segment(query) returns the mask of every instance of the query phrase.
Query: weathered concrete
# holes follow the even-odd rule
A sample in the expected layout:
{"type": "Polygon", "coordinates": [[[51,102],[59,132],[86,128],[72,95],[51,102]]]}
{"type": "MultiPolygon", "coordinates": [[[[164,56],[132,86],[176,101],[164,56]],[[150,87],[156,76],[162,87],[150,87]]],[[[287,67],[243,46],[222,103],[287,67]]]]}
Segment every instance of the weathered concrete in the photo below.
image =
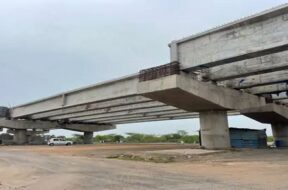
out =
{"type": "Polygon", "coordinates": [[[107,124],[64,124],[66,125],[61,125],[60,128],[64,129],[77,131],[82,132],[92,132],[103,131],[107,130],[116,129],[116,127],[115,125],[107,124]]]}
{"type": "Polygon", "coordinates": [[[285,69],[288,69],[288,52],[284,50],[284,52],[277,53],[269,55],[259,57],[245,60],[243,61],[230,63],[230,64],[218,66],[207,69],[202,73],[202,77],[208,80],[216,81],[220,81],[244,77],[261,74],[268,73],[276,71],[281,71],[285,69]]]}
{"type": "Polygon", "coordinates": [[[271,72],[271,73],[256,75],[248,77],[241,78],[227,81],[223,81],[224,84],[229,87],[236,89],[243,89],[258,86],[268,85],[278,83],[284,82],[288,81],[288,71],[286,70],[282,70],[284,71],[271,72]]]}
{"type": "Polygon", "coordinates": [[[288,35],[286,31],[288,30],[288,6],[285,5],[280,7],[257,14],[250,17],[247,17],[211,30],[176,41],[174,41],[170,44],[171,50],[171,62],[176,61],[180,62],[182,69],[189,70],[197,70],[203,68],[211,67],[261,56],[282,51],[287,50],[288,46],[288,35]]]}
{"type": "Polygon", "coordinates": [[[287,106],[288,104],[288,99],[281,99],[283,100],[278,100],[278,103],[279,101],[282,105],[283,104],[287,106]]]}
{"type": "Polygon", "coordinates": [[[93,132],[84,132],[84,139],[83,140],[84,144],[93,144],[93,132]]]}
{"type": "Polygon", "coordinates": [[[87,104],[70,107],[66,107],[41,113],[35,113],[31,115],[29,115],[29,118],[34,119],[38,119],[47,118],[55,116],[59,116],[63,115],[81,113],[86,113],[91,111],[104,109],[107,111],[112,111],[110,112],[116,111],[117,108],[120,109],[124,107],[129,106],[133,109],[133,107],[137,104],[146,103],[151,105],[151,100],[141,96],[132,96],[130,97],[124,97],[117,99],[110,100],[92,103],[87,103],[87,104]]]}
{"type": "Polygon", "coordinates": [[[139,83],[138,88],[138,92],[144,96],[184,110],[194,112],[214,110],[238,110],[242,109],[249,108],[253,105],[262,106],[266,104],[265,99],[257,96],[241,92],[236,90],[223,87],[220,87],[216,85],[199,81],[193,79],[188,75],[182,73],[181,75],[173,75],[149,81],[139,83]]]}
{"type": "Polygon", "coordinates": [[[162,103],[153,101],[149,101],[151,102],[146,102],[136,103],[131,105],[127,105],[107,108],[98,109],[79,112],[67,114],[65,114],[49,117],[49,120],[58,120],[72,118],[76,118],[85,116],[89,116],[103,114],[114,113],[116,114],[120,112],[131,111],[140,110],[144,110],[141,112],[145,112],[145,108],[146,110],[150,110],[150,108],[154,109],[158,109],[157,108],[161,110],[164,107],[170,107],[162,103]]]}
{"type": "Polygon", "coordinates": [[[17,145],[22,145],[27,143],[28,142],[27,131],[26,129],[15,129],[14,133],[14,137],[13,139],[14,143],[19,144],[17,145]]]}
{"type": "Polygon", "coordinates": [[[82,104],[93,103],[98,101],[111,100],[118,98],[120,98],[137,95],[138,74],[106,82],[68,92],[40,100],[23,105],[18,106],[11,109],[11,118],[22,118],[26,116],[34,113],[38,113],[48,111],[55,110],[68,107],[79,106],[82,104]]]}
{"type": "Polygon", "coordinates": [[[57,127],[55,126],[59,125],[55,122],[39,121],[21,120],[16,120],[0,119],[0,126],[4,128],[17,129],[52,129],[57,127]]]}
{"type": "Polygon", "coordinates": [[[267,104],[267,105],[260,107],[252,108],[244,110],[241,110],[241,114],[242,114],[257,121],[262,123],[271,124],[272,128],[273,135],[275,142],[275,144],[279,147],[288,147],[288,109],[286,106],[273,104],[267,104]]]}
{"type": "Polygon", "coordinates": [[[259,94],[257,95],[268,94],[279,93],[288,91],[288,86],[286,82],[282,82],[282,83],[273,84],[269,85],[259,86],[254,87],[245,89],[245,92],[253,94],[259,94]]]}
{"type": "Polygon", "coordinates": [[[201,141],[201,145],[206,148],[209,149],[223,149],[230,148],[230,140],[228,124],[227,112],[223,111],[206,111],[204,112],[200,112],[200,121],[201,141]]]}
{"type": "Polygon", "coordinates": [[[193,114],[190,114],[178,116],[174,114],[169,117],[160,117],[156,116],[142,117],[140,120],[139,117],[135,118],[123,119],[112,120],[108,122],[108,121],[104,123],[121,124],[135,123],[148,122],[157,121],[174,120],[189,119],[198,118],[198,115],[196,115],[192,113],[193,114]]]}
{"type": "Polygon", "coordinates": [[[48,130],[55,129],[65,129],[79,131],[83,132],[85,131],[89,132],[106,130],[115,129],[116,127],[115,125],[107,124],[86,124],[66,123],[61,123],[50,121],[41,121],[21,120],[14,120],[0,119],[0,127],[14,129],[44,129],[48,130]]]}
{"type": "Polygon", "coordinates": [[[49,132],[49,130],[45,130],[41,129],[36,130],[36,129],[31,130],[21,129],[8,129],[7,132],[7,134],[13,134],[13,142],[6,141],[7,144],[15,144],[22,145],[27,144],[40,145],[45,144],[45,140],[43,136],[40,135],[42,135],[49,132]]]}
{"type": "MultiPolygon", "coordinates": [[[[160,78],[143,82],[142,77],[138,78],[137,74],[79,89],[67,92],[19,106],[14,107],[9,110],[9,116],[0,113],[0,117],[5,117],[5,120],[0,120],[0,127],[16,129],[52,129],[61,128],[85,132],[87,139],[91,137],[91,132],[116,128],[113,124],[149,121],[192,118],[198,116],[196,112],[200,112],[201,128],[204,132],[203,140],[208,148],[222,148],[229,147],[226,134],[227,120],[226,111],[236,111],[250,109],[244,114],[261,122],[276,123],[287,123],[287,108],[270,105],[266,106],[265,98],[259,95],[276,99],[271,94],[276,92],[284,92],[288,90],[287,79],[288,72],[279,70],[288,67],[288,55],[286,51],[288,47],[288,5],[286,5],[254,15],[182,40],[175,41],[170,44],[171,52],[171,62],[179,62],[181,72],[176,68],[178,75],[173,75],[160,78]],[[232,79],[228,84],[224,79],[232,79]],[[219,121],[214,125],[213,120],[219,121]],[[257,107],[256,111],[250,108],[257,107]],[[203,75],[207,71],[207,76],[203,75]]],[[[172,68],[157,67],[164,70],[156,70],[160,75],[172,68]]],[[[155,68],[147,70],[151,75],[153,79],[158,77],[155,77],[155,68]]],[[[283,95],[276,98],[287,98],[283,95]]]]}
{"type": "Polygon", "coordinates": [[[272,94],[272,99],[277,100],[287,100],[288,98],[288,94],[285,92],[281,92],[283,93],[276,94],[272,94]]]}
{"type": "Polygon", "coordinates": [[[137,116],[138,115],[140,117],[144,115],[149,115],[155,113],[164,113],[162,114],[168,113],[168,115],[170,111],[177,112],[185,112],[185,111],[177,109],[177,108],[170,106],[161,106],[163,107],[150,108],[144,109],[140,109],[123,111],[112,113],[107,113],[91,115],[81,117],[71,118],[68,120],[75,121],[83,121],[88,120],[99,119],[100,122],[102,118],[103,119],[107,121],[108,120],[109,122],[109,119],[113,119],[116,117],[122,117],[133,116],[133,115],[137,116]]]}
{"type": "Polygon", "coordinates": [[[270,125],[272,126],[272,131],[275,143],[276,146],[279,147],[288,147],[288,123],[284,124],[278,123],[279,124],[274,124],[270,125]]]}
{"type": "MultiPolygon", "coordinates": [[[[37,129],[39,130],[32,129],[34,130],[27,129],[26,131],[26,135],[29,136],[44,134],[49,132],[49,130],[43,129],[45,130],[41,129],[37,129]]],[[[7,133],[11,134],[15,134],[15,129],[7,129],[7,133]]]]}
{"type": "Polygon", "coordinates": [[[288,123],[288,108],[285,106],[273,104],[267,104],[267,105],[259,107],[252,108],[241,110],[240,113],[246,116],[259,122],[268,124],[275,123],[288,123]]]}

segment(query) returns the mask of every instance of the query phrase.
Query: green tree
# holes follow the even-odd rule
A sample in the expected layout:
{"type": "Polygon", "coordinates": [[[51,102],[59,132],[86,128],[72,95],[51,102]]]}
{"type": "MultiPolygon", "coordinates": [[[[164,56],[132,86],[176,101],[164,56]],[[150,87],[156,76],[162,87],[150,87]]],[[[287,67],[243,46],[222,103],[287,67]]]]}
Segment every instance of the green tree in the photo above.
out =
{"type": "Polygon", "coordinates": [[[84,136],[79,134],[73,134],[73,136],[69,138],[65,138],[70,141],[71,141],[75,144],[83,144],[84,143],[83,138],[84,140],[84,136]]]}
{"type": "Polygon", "coordinates": [[[267,139],[268,142],[273,142],[274,140],[273,136],[268,136],[267,139]]]}
{"type": "Polygon", "coordinates": [[[187,136],[189,134],[184,130],[178,130],[177,133],[178,134],[183,137],[183,136],[187,136]]]}

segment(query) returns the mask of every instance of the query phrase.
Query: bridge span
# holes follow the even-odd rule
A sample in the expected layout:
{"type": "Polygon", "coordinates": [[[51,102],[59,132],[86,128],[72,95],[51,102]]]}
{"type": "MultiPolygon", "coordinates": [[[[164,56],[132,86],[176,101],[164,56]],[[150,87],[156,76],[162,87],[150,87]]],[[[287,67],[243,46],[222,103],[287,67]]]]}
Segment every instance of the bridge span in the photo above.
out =
{"type": "Polygon", "coordinates": [[[118,79],[67,92],[11,108],[1,108],[0,115],[0,126],[14,131],[15,141],[20,144],[26,143],[26,137],[27,129],[40,129],[44,130],[59,129],[66,129],[84,132],[85,142],[89,143],[95,131],[114,129],[119,124],[166,120],[170,120],[194,118],[200,118],[201,136],[203,147],[210,149],[230,148],[227,115],[241,114],[263,123],[271,124],[274,137],[283,147],[288,146],[288,112],[287,108],[288,100],[288,5],[287,4],[266,11],[180,40],[173,41],[169,45],[171,52],[171,63],[157,67],[144,70],[136,74],[118,79]]]}

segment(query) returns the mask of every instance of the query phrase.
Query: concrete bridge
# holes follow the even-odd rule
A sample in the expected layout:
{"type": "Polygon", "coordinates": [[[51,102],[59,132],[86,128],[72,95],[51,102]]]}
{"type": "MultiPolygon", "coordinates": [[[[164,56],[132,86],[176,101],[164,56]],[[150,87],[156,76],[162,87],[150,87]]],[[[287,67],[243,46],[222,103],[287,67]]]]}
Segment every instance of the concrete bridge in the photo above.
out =
{"type": "Polygon", "coordinates": [[[288,51],[288,4],[212,29],[205,32],[172,42],[169,45],[171,52],[171,63],[163,66],[148,69],[133,75],[60,94],[11,108],[1,108],[1,113],[0,127],[14,129],[15,141],[20,144],[26,143],[26,137],[27,129],[40,129],[47,130],[59,128],[84,132],[85,143],[91,143],[93,132],[112,129],[118,124],[193,118],[200,118],[201,136],[203,146],[209,149],[221,149],[230,147],[227,115],[241,114],[263,123],[271,124],[274,137],[284,146],[288,146],[288,99],[287,95],[288,87],[288,51]]]}

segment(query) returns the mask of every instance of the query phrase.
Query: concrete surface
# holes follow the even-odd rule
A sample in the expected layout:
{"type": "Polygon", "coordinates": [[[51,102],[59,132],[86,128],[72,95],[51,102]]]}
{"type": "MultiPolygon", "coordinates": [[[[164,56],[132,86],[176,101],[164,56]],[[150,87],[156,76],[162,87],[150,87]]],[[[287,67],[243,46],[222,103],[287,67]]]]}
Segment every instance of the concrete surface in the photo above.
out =
{"type": "Polygon", "coordinates": [[[204,148],[211,149],[226,149],[231,147],[230,142],[230,136],[228,122],[227,112],[225,111],[208,111],[204,112],[200,112],[200,122],[201,140],[201,144],[204,148]]]}
{"type": "Polygon", "coordinates": [[[138,92],[144,96],[151,99],[162,102],[169,105],[185,110],[192,112],[197,112],[215,110],[238,110],[242,109],[251,108],[251,105],[258,107],[266,105],[265,99],[257,96],[242,92],[232,89],[221,87],[216,85],[195,80],[189,75],[183,73],[180,75],[173,75],[149,81],[140,82],[138,86],[138,92]]]}
{"type": "MultiPolygon", "coordinates": [[[[31,102],[27,104],[14,107],[10,109],[10,113],[12,118],[17,118],[26,116],[32,114],[39,113],[47,111],[56,110],[69,107],[72,108],[75,106],[79,106],[84,104],[107,100],[112,100],[121,97],[125,97],[135,95],[137,95],[137,91],[138,75],[131,75],[133,76],[124,77],[119,79],[97,84],[83,88],[67,92],[44,99],[31,102]]],[[[87,105],[83,106],[87,108],[87,105]]]]}
{"type": "MultiPolygon", "coordinates": [[[[278,92],[288,91],[286,80],[287,72],[278,71],[282,68],[287,68],[287,56],[284,52],[288,49],[288,4],[286,4],[263,12],[180,40],[174,41],[170,44],[171,52],[171,62],[180,62],[181,75],[173,75],[149,81],[140,82],[137,74],[71,91],[11,108],[8,115],[4,107],[0,116],[10,120],[0,121],[0,127],[16,129],[29,127],[40,128],[50,127],[43,122],[26,121],[40,119],[44,121],[51,121],[50,128],[56,123],[61,123],[60,128],[85,132],[89,132],[115,128],[113,124],[133,123],[145,121],[184,119],[198,117],[198,113],[189,112],[224,111],[237,111],[254,107],[261,108],[257,111],[245,113],[250,118],[263,122],[276,124],[287,123],[288,108],[272,105],[272,111],[262,110],[266,105],[265,98],[257,95],[267,95],[278,92]],[[236,64],[234,68],[227,67],[225,71],[229,74],[219,79],[235,79],[235,67],[239,76],[246,76],[246,78],[237,80],[224,87],[215,81],[219,78],[219,73],[212,80],[210,67],[217,67],[223,69],[225,65],[236,64]],[[260,64],[264,66],[263,70],[254,69],[260,64]],[[139,103],[147,103],[145,108],[135,104],[139,103]],[[260,74],[269,72],[252,78],[250,75],[260,74]],[[245,84],[245,91],[235,90],[244,87],[245,84]],[[95,124],[94,128],[90,126],[81,124],[95,124]],[[208,75],[200,75],[208,70],[208,75]],[[198,71],[193,73],[190,71],[198,71]]],[[[201,119],[201,131],[203,128],[203,145],[208,148],[225,148],[230,146],[229,137],[226,132],[228,124],[220,115],[207,114],[207,118],[200,114],[205,119],[201,119]],[[219,121],[213,123],[213,119],[219,121]]],[[[21,145],[24,140],[23,134],[18,131],[15,138],[21,145]]],[[[150,69],[152,75],[154,70],[150,69]]]]}
{"type": "Polygon", "coordinates": [[[174,41],[171,44],[171,62],[176,61],[180,62],[182,69],[191,70],[197,70],[234,62],[265,55],[282,51],[287,49],[288,35],[287,33],[288,25],[287,19],[288,7],[286,3],[285,5],[272,9],[263,12],[252,16],[243,18],[225,25],[211,29],[206,31],[180,40],[174,41]]]}
{"type": "Polygon", "coordinates": [[[277,124],[273,124],[271,125],[272,129],[273,137],[276,144],[277,142],[278,140],[278,146],[283,147],[288,147],[288,126],[287,124],[279,123],[277,124]]]}
{"type": "Polygon", "coordinates": [[[93,144],[93,132],[84,132],[84,136],[83,140],[84,144],[93,144]]]}
{"type": "MultiPolygon", "coordinates": [[[[287,61],[288,59],[288,55],[287,50],[283,52],[277,53],[259,57],[245,60],[239,62],[235,62],[225,65],[218,66],[210,68],[209,68],[203,72],[203,78],[210,80],[216,81],[220,81],[238,78],[242,78],[246,79],[245,77],[253,75],[256,75],[265,73],[269,73],[275,71],[280,71],[286,69],[288,69],[287,61]]],[[[234,81],[232,81],[233,85],[234,81]]],[[[227,82],[229,81],[224,81],[227,82]]]]}
{"type": "Polygon", "coordinates": [[[83,132],[91,132],[102,131],[106,130],[115,129],[116,127],[115,125],[107,124],[87,124],[89,123],[83,124],[76,124],[68,123],[70,124],[62,123],[63,124],[53,121],[43,121],[23,120],[11,120],[0,118],[0,126],[3,127],[11,129],[48,129],[46,130],[53,129],[65,129],[83,132]]]}
{"type": "Polygon", "coordinates": [[[25,144],[28,142],[27,131],[26,129],[15,129],[14,134],[13,140],[16,144],[20,145],[25,144]]]}
{"type": "Polygon", "coordinates": [[[275,124],[280,123],[287,123],[288,121],[288,110],[287,106],[272,104],[266,104],[268,105],[258,107],[254,107],[246,109],[241,110],[240,112],[244,115],[259,122],[268,124],[275,123],[275,124]]]}
{"type": "Polygon", "coordinates": [[[35,146],[18,146],[0,147],[0,189],[3,190],[49,190],[53,189],[64,190],[89,190],[93,189],[106,190],[149,190],[153,189],[158,190],[192,190],[197,189],[232,190],[266,190],[284,190],[288,188],[287,176],[288,178],[288,150],[255,150],[236,151],[205,155],[194,157],[183,162],[161,164],[133,161],[126,161],[114,159],[105,159],[107,155],[124,152],[140,152],[160,150],[186,149],[193,146],[181,145],[161,145],[100,145],[61,147],[35,146]]]}

